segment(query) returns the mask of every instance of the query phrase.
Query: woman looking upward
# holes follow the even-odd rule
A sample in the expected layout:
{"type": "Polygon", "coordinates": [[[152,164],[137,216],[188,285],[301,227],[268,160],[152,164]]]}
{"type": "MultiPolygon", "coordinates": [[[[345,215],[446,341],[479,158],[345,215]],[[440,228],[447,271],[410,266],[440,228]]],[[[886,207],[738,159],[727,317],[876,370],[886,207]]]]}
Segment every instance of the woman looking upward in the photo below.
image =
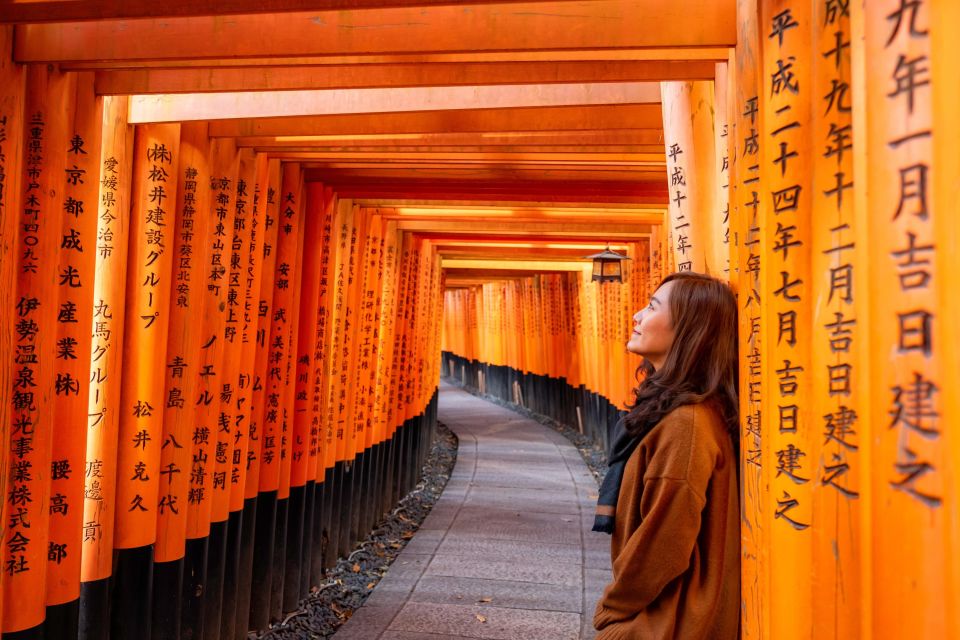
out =
{"type": "Polygon", "coordinates": [[[617,428],[608,471],[601,488],[594,531],[610,532],[613,579],[598,603],[594,619],[598,640],[681,639],[735,639],[739,632],[739,539],[737,353],[737,304],[727,284],[705,275],[682,271],[666,277],[646,307],[634,315],[635,325],[626,349],[645,358],[639,370],[645,375],[635,391],[635,403],[617,428]]]}

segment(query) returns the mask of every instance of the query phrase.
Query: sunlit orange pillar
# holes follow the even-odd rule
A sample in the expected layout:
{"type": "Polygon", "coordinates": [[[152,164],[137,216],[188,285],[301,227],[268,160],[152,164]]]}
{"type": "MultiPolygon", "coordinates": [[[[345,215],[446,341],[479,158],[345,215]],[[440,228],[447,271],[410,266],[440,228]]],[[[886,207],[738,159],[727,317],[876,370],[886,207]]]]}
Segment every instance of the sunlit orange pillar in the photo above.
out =
{"type": "MultiPolygon", "coordinates": [[[[960,123],[955,116],[960,110],[960,84],[948,80],[956,67],[955,56],[957,45],[953,30],[943,26],[960,24],[960,4],[942,0],[930,4],[931,72],[939,81],[932,86],[932,119],[938,142],[934,149],[933,162],[937,168],[932,181],[934,211],[960,211],[960,156],[956,153],[960,140],[960,123]]],[[[934,264],[939,274],[954,274],[960,272],[960,227],[953,216],[939,215],[934,218],[934,234],[940,245],[934,264]]],[[[960,389],[960,322],[941,322],[937,324],[934,339],[941,348],[943,389],[960,389]]],[[[955,430],[943,430],[945,461],[942,469],[945,486],[955,488],[951,498],[955,507],[957,499],[956,489],[960,484],[960,438],[955,430]]],[[[960,319],[960,299],[954,294],[954,288],[941,281],[938,292],[938,309],[944,319],[960,319]]],[[[960,601],[960,566],[949,562],[946,566],[946,586],[944,599],[947,603],[960,601]]],[[[955,394],[949,394],[944,398],[943,413],[944,424],[957,424],[960,419],[960,398],[955,394]]],[[[955,542],[960,539],[960,521],[955,517],[946,524],[944,538],[955,542]]],[[[955,610],[949,610],[947,636],[960,634],[960,614],[955,610]]]]}
{"type": "Polygon", "coordinates": [[[101,146],[99,161],[99,194],[94,208],[97,213],[96,258],[93,314],[91,320],[92,346],[89,354],[90,380],[86,452],[81,567],[81,611],[80,638],[108,638],[110,621],[110,593],[114,548],[114,523],[117,506],[116,488],[117,478],[118,432],[122,410],[121,397],[126,298],[127,263],[130,228],[127,213],[130,209],[134,134],[127,122],[128,100],[124,97],[104,97],[101,146]]]}
{"type": "Polygon", "coordinates": [[[812,418],[811,312],[814,295],[810,262],[813,204],[812,172],[815,160],[810,138],[814,91],[811,72],[813,58],[810,3],[762,0],[760,12],[763,82],[759,100],[761,112],[760,198],[769,204],[760,211],[760,247],[764,270],[761,276],[761,316],[769,328],[765,335],[763,372],[764,388],[763,408],[771,425],[763,441],[762,463],[770,501],[764,506],[763,521],[767,534],[764,560],[769,566],[769,593],[770,619],[777,624],[777,635],[786,638],[807,638],[813,635],[812,591],[807,580],[812,561],[812,491],[817,482],[817,451],[822,435],[812,418]]]}
{"type": "Polygon", "coordinates": [[[768,433],[772,423],[763,406],[763,365],[765,346],[761,308],[761,271],[763,267],[760,240],[761,210],[766,207],[766,198],[761,202],[760,168],[761,128],[759,91],[761,84],[759,11],[758,0],[737,0],[738,40],[729,74],[731,79],[729,145],[731,250],[736,259],[731,280],[737,292],[739,325],[740,387],[740,442],[742,499],[741,550],[742,637],[753,639],[769,637],[768,563],[766,559],[765,510],[769,508],[768,485],[762,470],[764,433],[768,433]]]}
{"type": "Polygon", "coordinates": [[[813,322],[810,341],[812,390],[811,440],[807,454],[816,460],[811,516],[813,539],[813,620],[833,623],[817,627],[816,637],[844,639],[860,635],[860,555],[861,497],[860,424],[861,406],[858,380],[865,373],[858,367],[857,354],[863,347],[863,330],[856,321],[855,298],[877,294],[855,286],[856,271],[864,268],[855,251],[861,231],[854,219],[854,183],[852,115],[849,103],[831,99],[836,87],[849,87],[851,82],[850,49],[851,33],[849,16],[838,9],[817,3],[810,17],[814,29],[812,66],[813,106],[811,111],[810,134],[814,161],[811,197],[814,214],[811,259],[811,279],[813,295],[813,322]]]}
{"type": "MultiPolygon", "coordinates": [[[[273,473],[263,474],[265,453],[263,446],[268,436],[275,439],[274,422],[267,426],[268,412],[275,408],[270,406],[271,330],[273,323],[273,303],[276,274],[281,180],[280,160],[270,159],[267,165],[261,195],[264,199],[261,278],[257,311],[258,321],[251,402],[251,418],[245,492],[245,501],[256,503],[256,521],[251,565],[250,600],[248,628],[255,629],[263,628],[269,623],[276,508],[276,485],[273,473]]],[[[276,445],[271,441],[271,449],[265,454],[273,458],[276,445]]]]}
{"type": "Polygon", "coordinates": [[[228,626],[232,633],[235,616],[240,527],[241,523],[239,514],[231,516],[230,501],[233,482],[233,450],[243,417],[237,407],[241,381],[241,364],[243,352],[244,306],[252,224],[255,172],[255,152],[245,147],[237,151],[229,169],[234,179],[231,188],[233,222],[227,235],[227,249],[225,253],[226,285],[224,330],[222,337],[224,344],[222,367],[219,373],[219,410],[216,421],[216,443],[213,457],[211,495],[211,532],[208,550],[206,598],[204,605],[204,635],[210,637],[226,636],[223,628],[228,626]]]}
{"type": "MultiPolygon", "coordinates": [[[[208,190],[210,199],[205,215],[209,216],[207,233],[203,241],[208,244],[200,282],[203,291],[200,324],[200,348],[191,359],[189,373],[197,378],[195,396],[192,400],[194,422],[187,445],[191,451],[187,502],[187,524],[181,618],[181,632],[185,634],[201,634],[206,621],[207,591],[216,591],[208,582],[207,569],[210,558],[209,540],[213,502],[213,488],[219,430],[219,420],[224,369],[226,310],[233,231],[238,160],[235,145],[229,140],[213,139],[210,145],[209,158],[210,175],[206,185],[197,185],[208,190]]],[[[221,550],[214,547],[214,555],[221,550]]]]}
{"type": "Polygon", "coordinates": [[[262,450],[260,486],[262,491],[277,490],[277,510],[272,577],[271,613],[275,618],[283,612],[287,543],[288,506],[289,502],[293,415],[294,363],[297,335],[300,264],[303,249],[302,228],[302,195],[303,179],[299,163],[285,163],[282,167],[281,186],[279,194],[277,253],[268,364],[268,373],[266,381],[267,399],[262,450]]]}
{"type": "Polygon", "coordinates": [[[71,111],[75,95],[75,77],[41,66],[31,66],[26,68],[26,91],[23,126],[21,191],[18,209],[14,214],[19,228],[14,249],[16,253],[16,300],[9,312],[14,316],[14,350],[12,356],[12,383],[5,398],[10,407],[9,456],[3,467],[10,473],[6,490],[7,513],[3,550],[4,584],[3,629],[5,633],[39,628],[45,618],[50,511],[50,474],[56,375],[55,355],[61,287],[77,287],[77,273],[57,270],[65,176],[70,121],[60,116],[71,111]]]}
{"type": "MultiPolygon", "coordinates": [[[[13,309],[16,303],[16,284],[17,239],[21,196],[23,120],[25,89],[25,73],[23,67],[12,62],[13,26],[0,27],[0,308],[13,309]]],[[[15,316],[9,313],[0,314],[0,378],[0,384],[5,390],[10,388],[14,370],[11,366],[15,344],[14,336],[15,316]]],[[[0,402],[0,460],[5,462],[8,458],[12,406],[6,402],[0,402]]],[[[7,496],[8,473],[0,473],[0,495],[7,496]]],[[[7,500],[0,502],[0,522],[7,522],[7,500]]],[[[4,597],[0,596],[0,628],[2,628],[4,597]]],[[[0,571],[0,595],[4,588],[4,574],[0,571]]]]}
{"type": "Polygon", "coordinates": [[[955,174],[937,177],[941,170],[956,170],[956,161],[948,157],[943,167],[936,161],[950,155],[950,138],[942,139],[936,125],[944,121],[943,102],[956,92],[950,72],[939,76],[934,72],[955,63],[956,42],[944,46],[942,38],[954,39],[953,24],[937,22],[937,18],[950,16],[949,3],[882,0],[865,7],[850,5],[856,66],[862,65],[864,109],[854,112],[854,164],[865,172],[857,175],[853,188],[857,193],[857,248],[861,250],[858,267],[865,267],[867,298],[857,305],[857,324],[868,334],[858,362],[864,393],[869,393],[869,406],[863,406],[860,435],[864,516],[869,525],[860,542],[864,552],[862,581],[872,589],[865,606],[862,633],[875,636],[953,637],[960,633],[957,613],[949,596],[956,596],[957,497],[955,428],[956,392],[947,384],[955,378],[957,322],[945,297],[954,295],[956,255],[948,253],[956,237],[955,174]]]}
{"type": "Polygon", "coordinates": [[[399,232],[395,221],[389,221],[385,224],[381,254],[383,270],[379,309],[379,324],[377,340],[376,369],[374,396],[373,422],[378,438],[386,444],[387,458],[384,481],[382,506],[386,508],[393,503],[393,476],[397,447],[391,409],[392,392],[390,375],[394,354],[394,339],[396,328],[396,316],[398,281],[397,265],[399,232]]]}
{"type": "Polygon", "coordinates": [[[48,609],[48,633],[74,634],[78,625],[84,489],[83,473],[86,453],[87,407],[90,386],[89,357],[91,342],[89,320],[93,314],[94,279],[96,259],[98,181],[103,101],[94,95],[93,73],[80,73],[77,78],[75,98],[71,100],[72,121],[68,146],[50,151],[66,154],[64,194],[58,272],[76,274],[75,286],[61,286],[57,322],[58,329],[55,354],[54,425],[50,474],[51,488],[47,599],[48,609]]]}
{"type": "Polygon", "coordinates": [[[244,288],[242,303],[242,325],[239,331],[240,348],[241,353],[234,399],[235,413],[230,455],[230,534],[229,545],[237,554],[235,575],[227,574],[225,587],[228,593],[222,625],[223,635],[228,638],[243,636],[249,628],[249,615],[256,514],[255,494],[257,487],[247,488],[248,470],[255,443],[251,439],[251,431],[254,427],[253,393],[257,382],[255,366],[261,320],[258,306],[263,274],[263,259],[265,234],[265,224],[270,162],[267,154],[257,154],[254,163],[252,181],[248,186],[250,214],[246,222],[249,226],[249,241],[240,273],[241,282],[244,288]],[[229,597],[233,598],[233,614],[231,618],[229,597]],[[248,489],[253,489],[253,496],[247,498],[248,489]]]}
{"type": "Polygon", "coordinates": [[[135,134],[126,303],[117,463],[117,500],[114,547],[117,551],[114,570],[117,589],[112,600],[114,632],[135,633],[141,620],[150,620],[149,592],[141,590],[141,577],[152,565],[157,519],[162,428],[165,405],[165,371],[156,364],[165,362],[172,284],[172,244],[170,234],[176,220],[180,127],[175,125],[138,125],[135,134]]]}
{"type": "Polygon", "coordinates": [[[717,190],[715,213],[711,218],[711,237],[716,239],[713,258],[720,267],[719,273],[713,274],[726,280],[731,279],[730,266],[730,217],[729,198],[730,176],[730,151],[731,147],[729,102],[728,98],[730,66],[727,62],[718,62],[715,66],[714,97],[714,143],[716,175],[715,186],[717,190]]]}
{"type": "Polygon", "coordinates": [[[305,183],[305,211],[304,251],[316,252],[316,262],[304,260],[303,285],[301,292],[300,338],[298,344],[297,398],[295,408],[295,435],[305,439],[307,459],[303,471],[307,495],[304,536],[304,568],[301,574],[301,588],[307,590],[319,584],[323,577],[323,528],[326,522],[323,511],[323,499],[328,487],[324,484],[328,477],[324,461],[325,440],[322,422],[326,397],[325,388],[325,363],[328,335],[327,321],[330,297],[330,272],[332,249],[331,237],[335,203],[333,191],[319,183],[305,183]],[[316,270],[308,274],[307,264],[316,270]]]}
{"type": "Polygon", "coordinates": [[[197,358],[203,339],[202,324],[199,320],[206,291],[204,280],[207,276],[210,225],[210,188],[209,143],[206,124],[185,123],[181,126],[180,151],[176,167],[179,185],[176,203],[176,225],[170,225],[169,245],[173,255],[170,313],[166,354],[162,362],[165,379],[163,428],[160,447],[159,485],[156,505],[157,537],[154,550],[153,587],[155,592],[151,623],[155,636],[180,630],[181,598],[170,595],[180,593],[185,549],[193,430],[195,425],[195,403],[198,387],[197,358]]]}
{"type": "Polygon", "coordinates": [[[672,235],[672,251],[678,271],[690,270],[723,276],[726,260],[722,235],[718,237],[713,234],[720,226],[713,223],[719,214],[717,204],[717,174],[714,126],[714,90],[712,81],[661,82],[661,93],[667,166],[667,184],[669,192],[669,222],[672,235]]]}

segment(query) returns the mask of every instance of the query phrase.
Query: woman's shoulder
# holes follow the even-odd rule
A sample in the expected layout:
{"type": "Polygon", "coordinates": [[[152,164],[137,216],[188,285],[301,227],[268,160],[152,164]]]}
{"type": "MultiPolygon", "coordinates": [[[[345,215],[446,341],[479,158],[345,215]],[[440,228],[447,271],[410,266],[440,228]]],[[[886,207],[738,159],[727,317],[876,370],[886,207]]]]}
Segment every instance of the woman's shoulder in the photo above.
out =
{"type": "Polygon", "coordinates": [[[703,462],[719,455],[723,448],[723,438],[729,439],[718,410],[710,402],[682,405],[667,413],[645,439],[651,457],[663,457],[674,458],[676,462],[685,461],[688,465],[693,458],[703,462]]]}
{"type": "Polygon", "coordinates": [[[724,422],[719,410],[712,402],[706,401],[697,403],[678,406],[663,416],[658,426],[684,427],[708,434],[720,434],[725,433],[724,422]]]}

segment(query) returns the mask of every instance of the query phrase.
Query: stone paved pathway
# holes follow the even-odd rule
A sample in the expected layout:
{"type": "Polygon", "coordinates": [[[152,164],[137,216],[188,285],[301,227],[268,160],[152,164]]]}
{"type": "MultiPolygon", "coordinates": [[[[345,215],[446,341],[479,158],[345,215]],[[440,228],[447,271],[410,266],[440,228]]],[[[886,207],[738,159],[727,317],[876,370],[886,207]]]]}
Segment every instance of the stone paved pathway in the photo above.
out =
{"type": "Polygon", "coordinates": [[[458,458],[453,473],[438,503],[363,606],[334,636],[335,640],[447,640],[455,638],[479,638],[497,640],[572,640],[593,638],[592,615],[596,601],[610,577],[609,536],[590,531],[598,486],[575,448],[564,437],[549,428],[442,383],[439,404],[439,417],[459,438],[458,458]]]}

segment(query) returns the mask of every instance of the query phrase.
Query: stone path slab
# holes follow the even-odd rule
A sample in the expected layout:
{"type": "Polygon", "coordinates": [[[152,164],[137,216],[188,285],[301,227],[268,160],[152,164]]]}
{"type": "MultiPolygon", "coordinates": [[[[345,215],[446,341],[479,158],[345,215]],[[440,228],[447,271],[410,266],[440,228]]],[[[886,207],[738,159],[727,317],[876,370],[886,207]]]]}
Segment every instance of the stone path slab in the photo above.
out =
{"type": "Polygon", "coordinates": [[[499,406],[480,399],[447,384],[440,385],[439,417],[459,438],[458,460],[442,496],[419,530],[387,572],[364,605],[333,637],[337,640],[448,640],[465,638],[497,640],[586,640],[594,637],[591,621],[595,604],[610,577],[609,536],[589,531],[598,487],[573,445],[557,432],[499,406]]]}

